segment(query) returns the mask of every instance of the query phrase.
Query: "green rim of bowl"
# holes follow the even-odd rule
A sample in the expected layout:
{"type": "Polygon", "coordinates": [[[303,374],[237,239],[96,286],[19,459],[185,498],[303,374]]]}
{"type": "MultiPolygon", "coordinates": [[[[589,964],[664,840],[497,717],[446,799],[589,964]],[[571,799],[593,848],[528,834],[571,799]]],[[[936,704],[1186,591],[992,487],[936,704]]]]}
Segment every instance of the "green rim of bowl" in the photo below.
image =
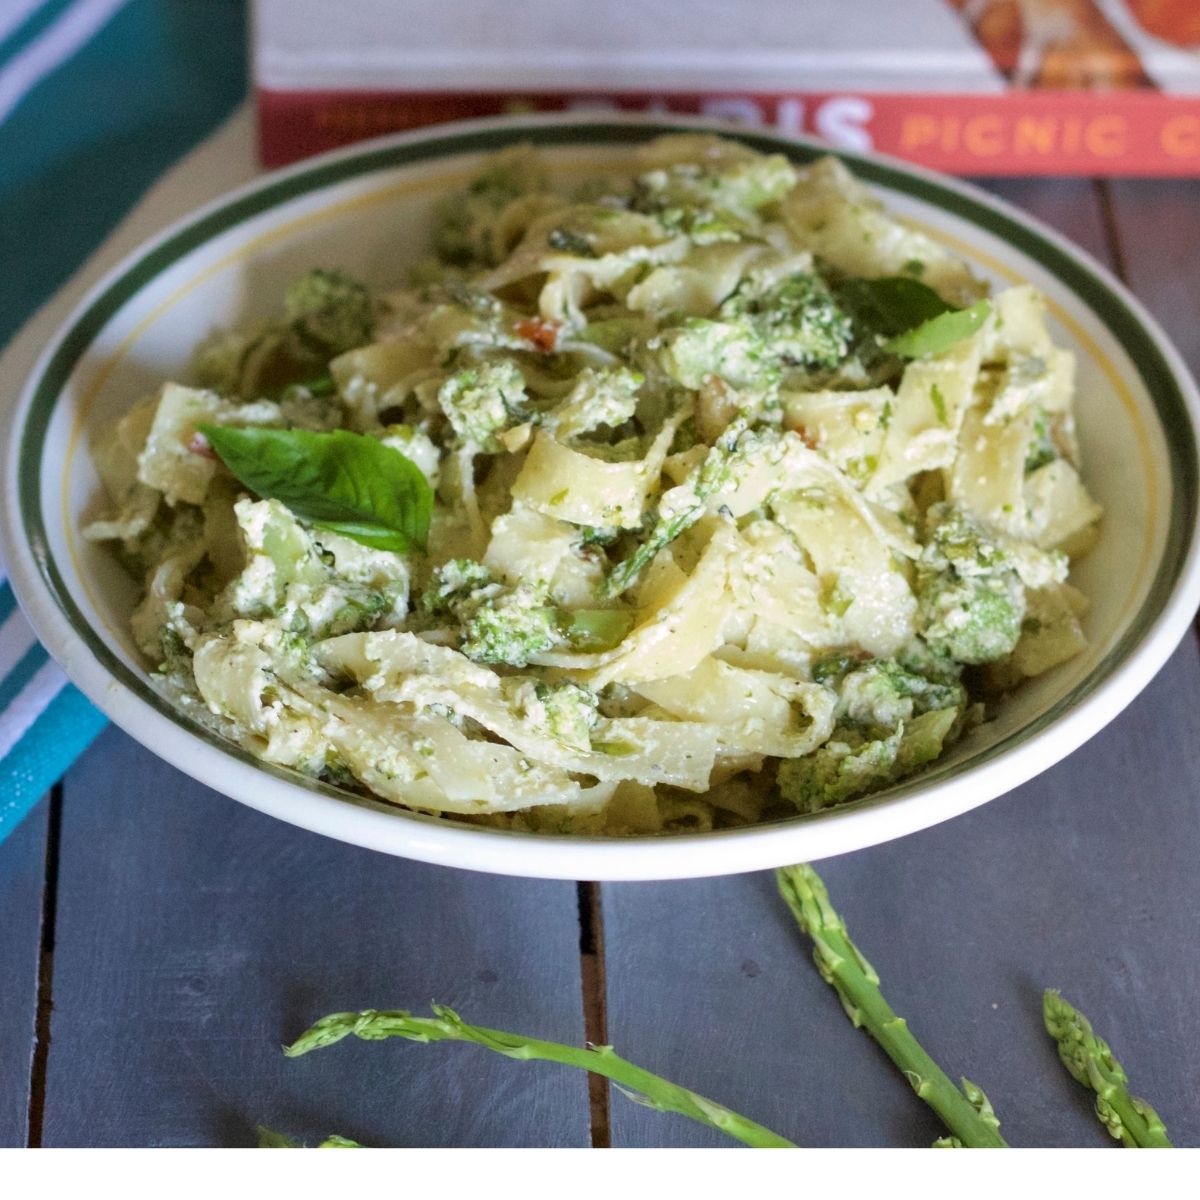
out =
{"type": "MultiPolygon", "coordinates": [[[[542,146],[637,144],[665,134],[701,130],[696,123],[595,121],[512,122],[343,151],[287,173],[213,208],[151,247],[99,292],[65,332],[38,380],[19,437],[36,452],[21,454],[17,492],[21,522],[44,583],[75,631],[105,668],[143,701],[177,725],[240,760],[307,789],[402,816],[445,822],[380,802],[365,800],[294,772],[269,765],[205,729],[175,708],[151,686],[148,677],[129,668],[103,641],[72,599],[49,548],[41,505],[42,445],[57,401],[82,355],[106,323],[153,278],[207,241],[284,202],[363,175],[450,156],[494,151],[517,141],[542,146]]],[[[904,193],[968,221],[1005,241],[1048,270],[1089,306],[1124,349],[1152,399],[1164,431],[1174,495],[1162,558],[1146,598],[1123,635],[1089,675],[1039,717],[961,762],[932,768],[908,781],[838,809],[844,811],[883,804],[997,758],[1058,720],[1103,684],[1145,636],[1183,574],[1200,502],[1196,441],[1183,392],[1158,343],[1123,297],[1083,262],[1002,209],[905,166],[771,134],[715,128],[764,153],[781,153],[800,165],[834,152],[864,181],[904,193]]],[[[762,826],[802,823],[827,814],[784,817],[762,826]]],[[[472,826],[473,832],[507,836],[541,836],[472,826]]],[[[715,839],[737,830],[716,830],[691,836],[715,839]]]]}

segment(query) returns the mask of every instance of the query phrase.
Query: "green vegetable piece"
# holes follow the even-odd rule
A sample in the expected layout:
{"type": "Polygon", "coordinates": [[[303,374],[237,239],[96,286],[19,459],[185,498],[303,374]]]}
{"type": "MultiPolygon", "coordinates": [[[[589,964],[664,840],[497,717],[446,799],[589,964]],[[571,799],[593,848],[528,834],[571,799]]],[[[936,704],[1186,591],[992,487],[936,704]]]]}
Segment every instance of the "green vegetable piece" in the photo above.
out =
{"type": "Polygon", "coordinates": [[[947,655],[960,663],[981,664],[1003,658],[1012,652],[1019,638],[1026,605],[1024,588],[1006,553],[978,522],[962,511],[938,504],[928,514],[934,529],[918,564],[917,595],[923,635],[933,653],[947,655]]]}
{"type": "Polygon", "coordinates": [[[930,389],[930,400],[939,421],[943,424],[948,424],[947,404],[943,393],[938,385],[935,382],[930,389]]]}
{"type": "Polygon", "coordinates": [[[597,258],[596,250],[585,235],[566,228],[556,228],[550,232],[547,238],[547,244],[553,250],[583,258],[597,258]]]}
{"type": "Polygon", "coordinates": [[[369,291],[361,284],[339,271],[315,269],[291,282],[285,294],[284,305],[293,330],[310,349],[326,358],[332,357],[371,342],[375,324],[374,305],[369,291]]]}
{"type": "Polygon", "coordinates": [[[937,1113],[954,1137],[952,1143],[966,1147],[1004,1147],[998,1120],[981,1089],[965,1080],[960,1091],[909,1031],[906,1021],[895,1014],[880,990],[879,976],[851,939],[844,921],[834,909],[823,881],[811,866],[802,864],[780,869],[776,874],[779,890],[800,927],[813,940],[813,957],[822,978],[834,988],[855,1028],[865,1028],[903,1074],[918,1096],[937,1113]]]}
{"type": "Polygon", "coordinates": [[[435,207],[434,249],[442,263],[463,267],[495,265],[505,256],[509,248],[494,227],[496,216],[512,201],[523,195],[540,192],[546,185],[545,173],[535,153],[527,146],[517,146],[501,152],[490,159],[462,193],[442,199],[435,207]]]}
{"type": "Polygon", "coordinates": [[[686,388],[699,389],[711,376],[717,376],[739,389],[771,389],[779,383],[781,372],[779,363],[754,325],[746,318],[718,321],[694,317],[664,334],[661,356],[662,367],[668,375],[686,388]]]}
{"type": "Polygon", "coordinates": [[[625,611],[609,609],[581,610],[564,610],[560,615],[559,627],[573,649],[592,652],[606,650],[620,643],[633,625],[633,615],[625,611]]]}
{"type": "Polygon", "coordinates": [[[988,301],[980,301],[968,308],[943,313],[926,321],[914,328],[891,338],[883,344],[883,349],[887,352],[911,359],[940,355],[979,330],[991,312],[991,307],[988,301]]]}
{"type": "Polygon", "coordinates": [[[548,1061],[576,1067],[610,1079],[627,1097],[661,1112],[674,1112],[718,1130],[750,1146],[764,1148],[787,1148],[795,1145],[778,1134],[721,1105],[624,1060],[609,1046],[575,1047],[468,1024],[448,1007],[433,1005],[433,1018],[418,1018],[405,1011],[373,1011],[331,1014],[320,1020],[283,1051],[292,1058],[333,1044],[350,1035],[369,1041],[398,1037],[424,1044],[445,1041],[469,1042],[518,1061],[548,1061]]]}
{"type": "Polygon", "coordinates": [[[444,615],[453,611],[456,605],[470,598],[472,593],[496,584],[496,580],[489,568],[474,560],[461,558],[450,560],[436,568],[421,597],[421,609],[429,617],[444,615]]]}
{"type": "MultiPolygon", "coordinates": [[[[304,1148],[300,1143],[284,1134],[271,1130],[264,1126],[258,1126],[258,1148],[287,1148],[291,1149],[304,1148]]],[[[363,1148],[360,1144],[339,1135],[329,1135],[318,1144],[317,1148],[363,1148]]]]}
{"type": "Polygon", "coordinates": [[[462,652],[474,661],[492,664],[502,663],[518,667],[526,666],[532,657],[557,645],[562,639],[557,623],[557,612],[547,601],[544,590],[523,584],[512,588],[501,587],[481,598],[474,598],[461,608],[459,613],[463,626],[462,652]]]}
{"type": "Polygon", "coordinates": [[[860,331],[885,338],[893,338],[945,313],[957,310],[930,287],[908,276],[889,276],[873,279],[849,278],[836,282],[831,290],[844,309],[849,312],[860,331]]]}
{"type": "Polygon", "coordinates": [[[720,306],[720,314],[727,318],[746,318],[762,340],[768,352],[784,364],[829,367],[836,365],[848,352],[853,324],[838,306],[830,290],[818,276],[800,273],[760,291],[748,281],[720,306]]]}
{"type": "Polygon", "coordinates": [[[779,766],[777,782],[781,795],[804,813],[818,812],[879,789],[891,782],[896,773],[902,734],[900,729],[885,737],[867,738],[852,729],[838,727],[824,744],[810,754],[785,760],[779,766]]]}
{"type": "Polygon", "coordinates": [[[438,402],[459,440],[484,450],[493,451],[499,448],[495,435],[520,418],[525,396],[524,379],[517,365],[508,359],[495,362],[486,362],[456,372],[443,383],[438,393],[438,402]]]}
{"type": "Polygon", "coordinates": [[[1055,989],[1046,989],[1043,998],[1043,1018],[1046,1030],[1056,1041],[1060,1059],[1073,1078],[1096,1093],[1095,1113],[1112,1136],[1129,1148],[1168,1148],[1172,1146],[1162,1119],[1146,1101],[1132,1096],[1127,1089],[1128,1077],[1106,1042],[1095,1034],[1090,1022],[1055,989]]]}
{"type": "Polygon", "coordinates": [[[749,421],[743,416],[738,416],[726,429],[709,450],[703,461],[687,476],[683,483],[666,494],[663,509],[647,537],[629,557],[614,567],[605,581],[604,594],[610,598],[618,596],[628,589],[660,550],[680,536],[702,516],[712,495],[719,492],[731,481],[736,467],[735,457],[739,450],[741,438],[748,431],[749,421]],[[673,507],[666,510],[668,499],[673,507]]]}
{"type": "Polygon", "coordinates": [[[199,428],[217,454],[242,485],[263,498],[279,500],[300,519],[377,549],[402,553],[425,549],[434,495],[422,471],[406,457],[374,438],[338,429],[328,434],[295,429],[243,428],[205,424],[199,428]]]}
{"type": "Polygon", "coordinates": [[[524,714],[536,724],[543,726],[549,735],[564,746],[586,752],[592,749],[591,731],[598,718],[598,697],[589,689],[568,680],[550,684],[539,682],[534,687],[534,698],[524,714]]]}
{"type": "Polygon", "coordinates": [[[959,707],[965,703],[966,693],[958,682],[927,678],[922,674],[908,669],[894,659],[881,659],[855,665],[840,679],[837,717],[863,728],[891,730],[901,723],[927,712],[959,707]]]}
{"type": "Polygon", "coordinates": [[[1032,436],[1025,460],[1025,473],[1030,473],[1058,458],[1059,452],[1051,431],[1048,414],[1040,406],[1036,411],[1032,436]]]}

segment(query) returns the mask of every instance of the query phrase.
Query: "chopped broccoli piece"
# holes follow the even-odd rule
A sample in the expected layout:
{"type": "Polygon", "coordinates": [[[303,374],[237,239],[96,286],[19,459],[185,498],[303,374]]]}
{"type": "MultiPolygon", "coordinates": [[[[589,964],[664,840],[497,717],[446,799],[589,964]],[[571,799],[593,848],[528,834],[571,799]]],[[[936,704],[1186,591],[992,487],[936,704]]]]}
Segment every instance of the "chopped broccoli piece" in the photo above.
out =
{"type": "Polygon", "coordinates": [[[1032,436],[1025,460],[1025,473],[1030,473],[1058,458],[1059,453],[1051,432],[1047,412],[1039,407],[1036,412],[1032,436]]]}
{"type": "Polygon", "coordinates": [[[461,607],[460,619],[463,625],[462,652],[475,661],[490,663],[503,663],[518,667],[525,666],[533,656],[551,648],[562,640],[556,621],[556,610],[548,603],[544,590],[520,583],[515,587],[497,586],[482,593],[476,592],[470,601],[461,607]]]}
{"type": "Polygon", "coordinates": [[[848,672],[840,682],[838,716],[850,723],[871,729],[893,730],[899,725],[924,712],[960,707],[965,703],[966,693],[958,682],[937,682],[907,670],[895,658],[871,661],[848,672]]]}
{"type": "Polygon", "coordinates": [[[431,617],[451,613],[457,604],[468,599],[477,591],[495,585],[496,581],[491,571],[482,564],[470,559],[461,558],[450,560],[436,568],[421,597],[421,608],[424,614],[431,617]]]}
{"type": "Polygon", "coordinates": [[[422,596],[421,609],[427,617],[450,615],[462,628],[461,651],[475,661],[524,666],[532,656],[561,642],[557,611],[549,602],[544,588],[523,584],[511,587],[498,582],[488,568],[470,559],[454,559],[436,569],[422,596]]]}
{"type": "Polygon", "coordinates": [[[853,329],[849,317],[842,312],[829,289],[818,276],[806,274],[797,274],[765,287],[751,275],[720,307],[720,315],[726,318],[746,318],[758,334],[768,352],[786,365],[834,366],[848,353],[853,329]]]}
{"type": "Polygon", "coordinates": [[[684,161],[673,163],[645,173],[637,179],[633,201],[634,209],[662,215],[673,226],[701,241],[733,236],[765,206],[782,198],[795,185],[795,170],[782,155],[766,156],[744,152],[743,148],[718,147],[715,154],[705,154],[706,162],[684,161]]]}
{"type": "Polygon", "coordinates": [[[375,321],[374,305],[369,290],[340,271],[315,269],[291,282],[285,294],[284,305],[293,330],[305,345],[316,354],[328,358],[369,343],[373,337],[375,321]]]}
{"type": "Polygon", "coordinates": [[[958,707],[930,710],[898,726],[886,736],[872,736],[850,725],[839,724],[828,741],[810,755],[786,760],[780,764],[777,781],[781,795],[803,812],[816,812],[870,793],[902,779],[938,757],[958,718],[958,707]]]}
{"type": "Polygon", "coordinates": [[[544,730],[559,743],[571,749],[587,752],[591,750],[591,730],[598,719],[598,697],[590,689],[569,681],[555,683],[525,683],[521,686],[519,700],[525,717],[544,730]]]}
{"type": "Polygon", "coordinates": [[[459,440],[494,453],[499,447],[495,434],[510,426],[519,416],[525,396],[524,380],[518,367],[510,360],[501,360],[463,369],[450,376],[439,389],[438,402],[459,440]]]}
{"type": "Polygon", "coordinates": [[[782,374],[778,360],[751,320],[745,317],[718,321],[704,318],[690,318],[681,326],[667,331],[660,340],[662,369],[673,379],[688,389],[699,389],[711,376],[717,376],[736,388],[770,390],[777,386],[782,374]]]}
{"type": "Polygon", "coordinates": [[[803,812],[817,812],[878,789],[893,780],[903,731],[899,727],[890,735],[881,739],[866,738],[861,732],[839,726],[829,741],[809,755],[783,761],[778,770],[778,786],[782,796],[803,812]]]}
{"type": "Polygon", "coordinates": [[[1016,569],[1010,563],[1008,555],[977,521],[961,511],[940,503],[930,510],[932,534],[918,565],[917,594],[924,638],[932,652],[947,654],[960,663],[978,664],[995,661],[1011,653],[1020,635],[1025,609],[1025,591],[1016,569]]]}

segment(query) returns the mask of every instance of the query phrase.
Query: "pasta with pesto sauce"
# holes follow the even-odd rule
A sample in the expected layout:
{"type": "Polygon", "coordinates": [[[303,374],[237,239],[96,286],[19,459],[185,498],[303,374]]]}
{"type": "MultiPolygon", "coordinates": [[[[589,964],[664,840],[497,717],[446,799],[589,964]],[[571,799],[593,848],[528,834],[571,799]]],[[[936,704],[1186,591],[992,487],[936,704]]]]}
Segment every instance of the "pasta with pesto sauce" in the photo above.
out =
{"type": "Polygon", "coordinates": [[[800,167],[729,140],[686,134],[646,143],[630,176],[556,191],[534,151],[516,147],[486,162],[467,191],[438,208],[431,256],[398,291],[371,291],[337,269],[316,269],[289,286],[277,318],[214,333],[197,351],[192,376],[136,403],[95,450],[107,506],[85,535],[108,543],[143,586],[130,626],[159,686],[182,711],[264,761],[419,812],[531,831],[638,834],[739,825],[846,804],[917,772],[987,716],[988,703],[1083,650],[1084,597],[1067,582],[1070,560],[1089,549],[1101,513],[1082,483],[1073,414],[1074,362],[1048,335],[1043,297],[1026,285],[992,295],[958,257],[891,214],[833,157],[800,167]],[[277,491],[246,476],[225,448],[224,434],[274,439],[296,462],[277,491]],[[403,495],[353,472],[365,440],[408,474],[403,495]],[[384,538],[360,512],[374,504],[409,533],[384,538]],[[293,498],[336,477],[358,505],[331,494],[293,498]]]}

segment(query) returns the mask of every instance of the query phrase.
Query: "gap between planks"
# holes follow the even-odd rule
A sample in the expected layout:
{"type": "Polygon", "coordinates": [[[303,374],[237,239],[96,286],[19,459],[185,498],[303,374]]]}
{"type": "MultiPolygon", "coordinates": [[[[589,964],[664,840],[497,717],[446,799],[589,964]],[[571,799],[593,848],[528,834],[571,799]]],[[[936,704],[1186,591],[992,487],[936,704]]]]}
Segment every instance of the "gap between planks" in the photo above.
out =
{"type": "Polygon", "coordinates": [[[61,781],[51,787],[48,802],[49,806],[44,867],[44,883],[37,980],[35,1031],[28,1092],[27,1145],[32,1148],[42,1147],[47,1074],[53,1003],[53,965],[57,912],[57,897],[63,799],[63,785],[61,781]]]}
{"type": "MultiPolygon", "coordinates": [[[[595,882],[578,882],[577,897],[580,931],[580,956],[582,997],[585,1037],[589,1045],[604,1045],[608,1044],[607,1029],[604,937],[600,884],[595,882]]],[[[607,1079],[589,1071],[587,1078],[592,1148],[611,1148],[610,1089],[607,1079]]]]}

